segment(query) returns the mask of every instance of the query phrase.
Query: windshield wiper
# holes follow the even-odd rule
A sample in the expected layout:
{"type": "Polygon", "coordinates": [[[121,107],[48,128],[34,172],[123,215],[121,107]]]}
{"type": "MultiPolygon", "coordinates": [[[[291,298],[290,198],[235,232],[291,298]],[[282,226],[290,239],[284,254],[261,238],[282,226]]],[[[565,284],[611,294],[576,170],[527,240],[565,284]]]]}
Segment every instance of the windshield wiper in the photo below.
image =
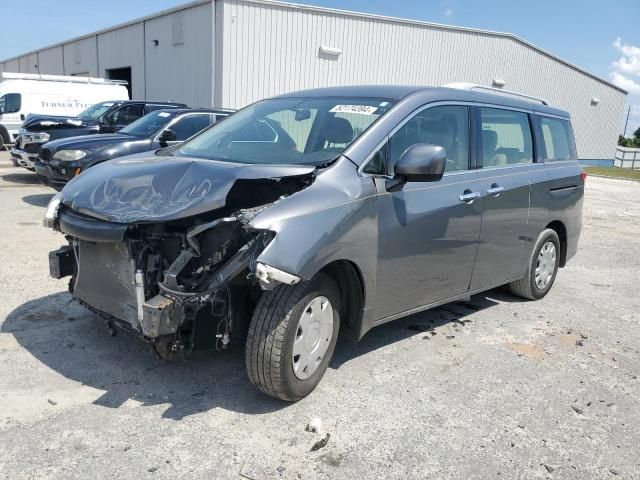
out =
{"type": "Polygon", "coordinates": [[[317,169],[318,168],[325,168],[331,165],[337,161],[340,157],[341,156],[339,156],[332,159],[327,160],[321,163],[315,165],[317,169]]]}
{"type": "Polygon", "coordinates": [[[155,151],[155,155],[158,156],[174,156],[173,152],[171,151],[171,147],[165,147],[155,151]]]}

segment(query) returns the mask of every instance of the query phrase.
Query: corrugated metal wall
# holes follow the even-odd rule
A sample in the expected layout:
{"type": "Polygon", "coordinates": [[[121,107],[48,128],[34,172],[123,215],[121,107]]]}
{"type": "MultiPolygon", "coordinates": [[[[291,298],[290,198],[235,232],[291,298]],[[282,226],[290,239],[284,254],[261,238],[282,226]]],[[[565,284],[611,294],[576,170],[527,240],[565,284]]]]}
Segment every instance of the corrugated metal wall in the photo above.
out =
{"type": "MultiPolygon", "coordinates": [[[[64,71],[66,75],[72,75],[87,74],[95,77],[99,76],[98,59],[96,45],[96,36],[91,36],[63,46],[64,58],[64,71]]],[[[48,72],[41,71],[43,74],[48,72]]]]}
{"type": "Polygon", "coordinates": [[[32,73],[37,73],[37,66],[38,62],[37,53],[32,54],[23,56],[19,58],[19,67],[21,72],[32,73]]]}
{"type": "Polygon", "coordinates": [[[144,99],[145,91],[144,58],[145,41],[144,43],[144,30],[142,22],[121,28],[103,33],[98,35],[98,56],[100,72],[98,76],[102,77],[106,77],[106,70],[125,67],[131,67],[132,98],[137,99],[144,99]]]}
{"type": "Polygon", "coordinates": [[[212,90],[212,56],[213,36],[212,5],[208,3],[145,21],[146,55],[146,98],[152,100],[171,100],[183,102],[195,107],[207,107],[211,106],[212,90]],[[154,40],[158,40],[158,46],[153,45],[154,40]]]}
{"type": "Polygon", "coordinates": [[[613,158],[624,102],[624,93],[510,37],[437,27],[400,21],[241,0],[220,0],[223,4],[222,58],[218,60],[223,72],[219,95],[223,106],[236,108],[261,98],[284,92],[313,87],[348,84],[400,84],[439,85],[462,81],[490,85],[493,79],[500,78],[507,82],[505,88],[546,98],[553,105],[569,111],[572,115],[580,158],[613,158]],[[320,45],[341,49],[339,58],[318,53],[320,45]],[[601,102],[593,107],[590,100],[595,97],[601,102]]]}
{"type": "Polygon", "coordinates": [[[580,158],[612,158],[623,112],[624,93],[512,37],[385,18],[250,0],[215,0],[215,16],[212,2],[200,3],[39,52],[0,63],[1,71],[35,72],[34,65],[39,64],[41,73],[105,75],[105,69],[132,66],[133,97],[181,101],[193,106],[210,106],[214,97],[216,106],[238,108],[258,99],[284,92],[313,87],[349,84],[402,84],[435,85],[462,81],[490,85],[495,78],[506,80],[506,88],[542,97],[572,113],[580,158]],[[338,57],[319,53],[320,45],[342,50],[338,57]],[[597,106],[590,105],[592,97],[600,100],[597,106]]]}
{"type": "Polygon", "coordinates": [[[132,81],[132,98],[137,99],[180,101],[196,107],[210,107],[212,102],[213,66],[213,7],[211,2],[204,2],[114,29],[95,34],[0,63],[0,71],[72,75],[85,74],[104,78],[107,69],[131,67],[132,81]],[[158,41],[157,46],[153,44],[153,39],[158,41]]]}
{"type": "Polygon", "coordinates": [[[64,75],[63,60],[63,51],[62,46],[59,46],[38,52],[38,63],[40,72],[46,72],[47,74],[64,75]]]}

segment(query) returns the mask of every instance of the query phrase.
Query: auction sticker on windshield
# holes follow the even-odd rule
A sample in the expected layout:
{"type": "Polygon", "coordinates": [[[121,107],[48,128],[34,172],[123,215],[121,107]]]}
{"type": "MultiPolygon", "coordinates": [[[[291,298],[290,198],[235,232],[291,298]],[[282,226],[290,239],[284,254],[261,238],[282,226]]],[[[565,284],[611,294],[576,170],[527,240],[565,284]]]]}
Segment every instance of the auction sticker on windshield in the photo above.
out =
{"type": "Polygon", "coordinates": [[[329,111],[332,113],[349,113],[367,115],[371,115],[378,110],[378,106],[358,105],[336,105],[329,111]]]}

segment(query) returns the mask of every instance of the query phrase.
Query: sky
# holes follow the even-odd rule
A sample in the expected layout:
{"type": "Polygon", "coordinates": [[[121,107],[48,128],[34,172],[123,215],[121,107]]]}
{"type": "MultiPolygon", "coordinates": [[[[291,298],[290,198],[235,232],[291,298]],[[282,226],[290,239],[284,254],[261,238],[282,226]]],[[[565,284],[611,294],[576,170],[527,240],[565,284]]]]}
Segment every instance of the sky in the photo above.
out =
{"type": "MultiPolygon", "coordinates": [[[[588,71],[617,84],[629,92],[627,102],[632,108],[627,135],[640,126],[640,0],[538,0],[534,2],[506,0],[299,0],[297,2],[327,7],[358,11],[512,33],[588,71]]],[[[78,0],[32,0],[12,2],[10,21],[4,21],[0,30],[0,59],[5,59],[52,44],[185,3],[185,0],[109,0],[105,2],[78,0]]]]}

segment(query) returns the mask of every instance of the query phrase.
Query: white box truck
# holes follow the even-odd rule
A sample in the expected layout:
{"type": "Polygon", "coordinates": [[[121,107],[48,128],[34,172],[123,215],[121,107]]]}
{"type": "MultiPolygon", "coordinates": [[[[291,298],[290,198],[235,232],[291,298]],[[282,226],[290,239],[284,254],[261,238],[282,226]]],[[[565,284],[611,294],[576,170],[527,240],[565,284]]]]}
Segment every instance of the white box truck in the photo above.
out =
{"type": "Polygon", "coordinates": [[[127,82],[100,78],[16,73],[4,72],[0,74],[0,148],[5,144],[12,144],[18,136],[20,126],[29,114],[64,116],[74,116],[92,105],[102,101],[113,100],[129,100],[128,92],[126,86],[127,82]]]}

